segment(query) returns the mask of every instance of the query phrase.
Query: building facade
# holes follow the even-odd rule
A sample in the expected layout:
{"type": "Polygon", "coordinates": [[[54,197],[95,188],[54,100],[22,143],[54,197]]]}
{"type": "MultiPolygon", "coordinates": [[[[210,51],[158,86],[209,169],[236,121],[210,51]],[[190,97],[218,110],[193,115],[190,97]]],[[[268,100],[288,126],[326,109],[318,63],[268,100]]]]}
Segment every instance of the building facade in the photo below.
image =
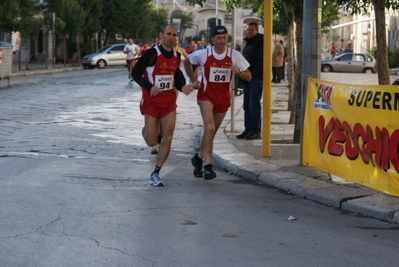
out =
{"type": "MultiPolygon", "coordinates": [[[[215,25],[224,25],[229,30],[229,35],[235,39],[236,43],[242,47],[245,30],[245,26],[248,22],[253,21],[260,23],[259,17],[251,10],[238,8],[230,12],[226,12],[226,9],[220,1],[214,0],[208,0],[203,7],[196,5],[192,6],[188,4],[183,0],[154,0],[154,5],[158,7],[160,6],[168,11],[168,16],[172,22],[177,13],[191,13],[193,16],[193,27],[184,31],[181,40],[182,42],[187,37],[200,37],[203,42],[202,38],[206,39],[206,36],[197,36],[200,32],[205,31],[207,32],[208,40],[204,40],[209,42],[210,32],[215,25]],[[233,25],[235,25],[234,30],[233,25]]],[[[263,29],[260,25],[260,32],[263,33],[263,29]]]]}

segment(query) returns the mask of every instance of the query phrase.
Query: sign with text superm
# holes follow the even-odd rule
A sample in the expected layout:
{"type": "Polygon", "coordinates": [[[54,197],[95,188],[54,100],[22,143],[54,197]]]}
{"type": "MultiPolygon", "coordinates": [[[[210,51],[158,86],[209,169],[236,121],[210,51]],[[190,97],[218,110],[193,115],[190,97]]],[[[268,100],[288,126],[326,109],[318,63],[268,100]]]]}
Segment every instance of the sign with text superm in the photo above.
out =
{"type": "Polygon", "coordinates": [[[375,86],[344,84],[310,78],[309,77],[304,121],[303,144],[303,164],[317,168],[323,171],[394,196],[399,196],[399,86],[375,86]]]}

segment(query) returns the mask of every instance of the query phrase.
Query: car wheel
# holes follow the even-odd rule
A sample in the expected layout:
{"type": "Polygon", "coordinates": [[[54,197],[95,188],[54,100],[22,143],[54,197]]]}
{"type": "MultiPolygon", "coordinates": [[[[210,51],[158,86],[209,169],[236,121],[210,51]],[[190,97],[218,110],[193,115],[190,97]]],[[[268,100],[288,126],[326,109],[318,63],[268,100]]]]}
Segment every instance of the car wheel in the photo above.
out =
{"type": "Polygon", "coordinates": [[[365,68],[367,69],[364,69],[363,73],[367,73],[369,74],[372,73],[370,74],[374,73],[374,70],[369,68],[365,68]]]}
{"type": "Polygon", "coordinates": [[[106,64],[105,60],[101,59],[97,62],[97,67],[100,69],[105,67],[106,65],[106,64]]]}
{"type": "Polygon", "coordinates": [[[332,67],[329,65],[323,65],[322,68],[322,72],[332,72],[332,67]]]}

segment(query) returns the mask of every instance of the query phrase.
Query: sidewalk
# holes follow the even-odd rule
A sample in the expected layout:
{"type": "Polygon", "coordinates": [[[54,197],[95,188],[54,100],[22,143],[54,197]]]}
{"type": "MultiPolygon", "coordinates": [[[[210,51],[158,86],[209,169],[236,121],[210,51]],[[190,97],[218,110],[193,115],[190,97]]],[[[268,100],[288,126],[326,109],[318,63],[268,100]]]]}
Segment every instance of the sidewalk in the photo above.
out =
{"type": "MultiPolygon", "coordinates": [[[[386,195],[374,190],[349,182],[333,178],[328,174],[314,168],[299,166],[300,150],[298,144],[292,144],[294,125],[288,123],[290,113],[287,109],[288,92],[287,83],[273,84],[272,89],[271,156],[266,158],[261,156],[262,140],[239,140],[235,136],[244,130],[242,103],[242,96],[235,97],[233,128],[231,122],[231,111],[229,110],[224,121],[215,138],[213,160],[214,165],[233,174],[261,185],[272,186],[285,192],[346,211],[356,213],[399,224],[399,198],[386,195]]],[[[53,73],[78,70],[83,68],[76,66],[69,66],[65,67],[61,64],[57,64],[54,69],[50,64],[47,69],[23,70],[19,71],[17,66],[13,66],[12,77],[49,74],[53,73]]]]}
{"type": "Polygon", "coordinates": [[[16,77],[27,76],[40,75],[72,71],[84,69],[80,66],[74,65],[67,64],[69,65],[64,66],[62,63],[58,63],[53,65],[52,63],[47,64],[47,69],[44,64],[31,64],[30,67],[32,69],[25,69],[25,63],[21,63],[21,70],[19,70],[19,68],[18,64],[13,64],[12,69],[12,78],[16,77]]]}

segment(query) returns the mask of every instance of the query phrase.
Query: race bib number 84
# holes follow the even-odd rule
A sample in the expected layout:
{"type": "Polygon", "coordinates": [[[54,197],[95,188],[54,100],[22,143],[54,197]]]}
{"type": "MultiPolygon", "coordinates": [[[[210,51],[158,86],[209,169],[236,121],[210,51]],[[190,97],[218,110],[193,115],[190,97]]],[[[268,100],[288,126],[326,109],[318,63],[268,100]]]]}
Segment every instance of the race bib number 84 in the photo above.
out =
{"type": "Polygon", "coordinates": [[[210,82],[221,83],[228,83],[230,82],[231,70],[226,68],[217,68],[211,67],[210,70],[210,76],[209,78],[210,82]]]}
{"type": "Polygon", "coordinates": [[[174,84],[173,79],[173,75],[156,75],[155,78],[155,86],[156,86],[162,90],[169,90],[173,89],[174,84]]]}

